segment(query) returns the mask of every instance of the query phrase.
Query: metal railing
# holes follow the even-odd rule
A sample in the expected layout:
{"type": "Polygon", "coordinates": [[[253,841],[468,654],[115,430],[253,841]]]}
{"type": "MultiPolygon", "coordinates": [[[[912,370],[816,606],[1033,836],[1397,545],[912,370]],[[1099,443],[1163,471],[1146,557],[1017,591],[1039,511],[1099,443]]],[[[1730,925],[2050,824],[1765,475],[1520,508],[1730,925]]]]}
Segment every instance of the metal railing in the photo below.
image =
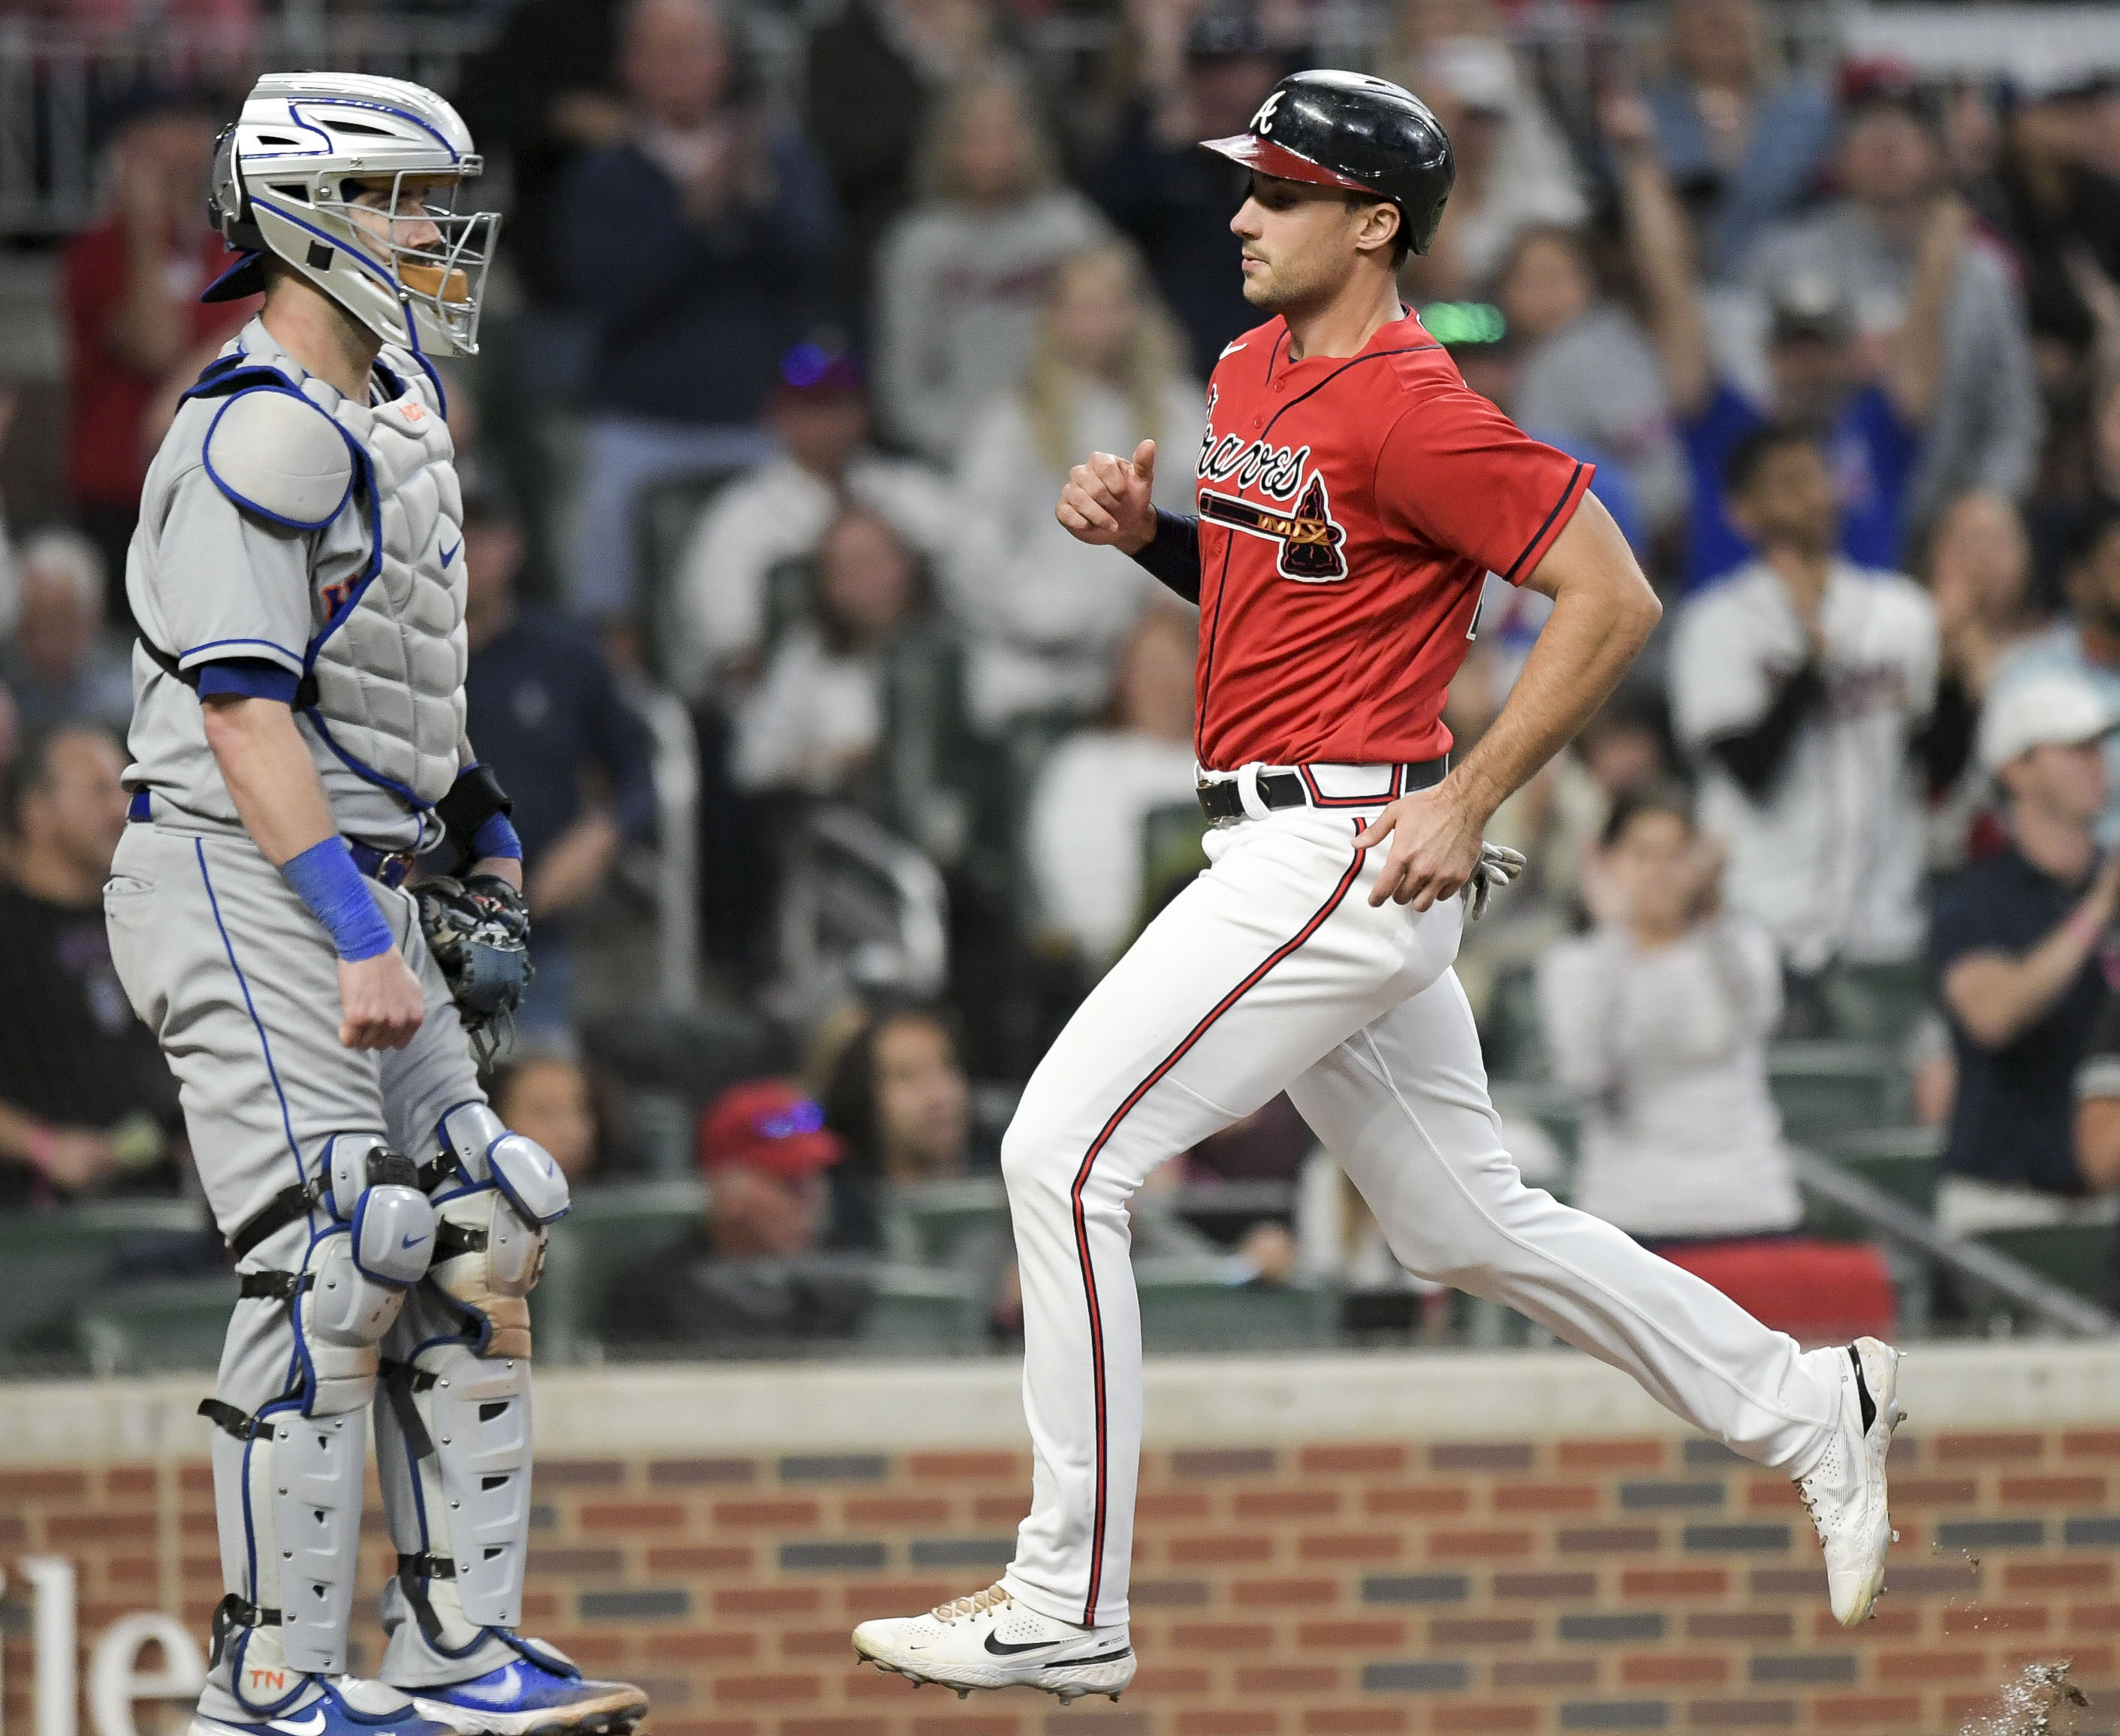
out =
{"type": "Polygon", "coordinates": [[[23,239],[62,234],[79,228],[93,217],[102,189],[99,146],[114,119],[147,92],[175,90],[202,93],[232,110],[244,90],[263,72],[320,67],[410,78],[448,94],[456,89],[463,63],[491,40],[491,21],[327,13],[318,6],[297,4],[275,18],[243,30],[160,25],[137,33],[100,34],[64,22],[0,16],[0,236],[23,239]]]}
{"type": "Polygon", "coordinates": [[[1931,1218],[1829,1160],[1806,1151],[1792,1153],[1798,1186],[1806,1195],[1855,1218],[1897,1254],[1924,1269],[1924,1274],[1945,1274],[1969,1299],[1989,1310],[1989,1318],[2071,1337],[2106,1336],[2120,1331],[2120,1319],[2075,1292],[2060,1286],[1992,1248],[1945,1235],[1931,1218]]]}

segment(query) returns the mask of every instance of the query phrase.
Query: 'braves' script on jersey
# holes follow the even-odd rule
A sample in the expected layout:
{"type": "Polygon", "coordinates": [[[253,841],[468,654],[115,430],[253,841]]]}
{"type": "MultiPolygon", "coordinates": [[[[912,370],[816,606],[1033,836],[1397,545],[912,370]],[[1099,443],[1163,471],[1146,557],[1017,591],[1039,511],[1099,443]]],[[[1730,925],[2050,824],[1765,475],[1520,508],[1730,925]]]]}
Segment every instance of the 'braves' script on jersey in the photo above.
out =
{"type": "Polygon", "coordinates": [[[1246,764],[1382,763],[1432,759],[1450,745],[1439,712],[1462,660],[1486,572],[1519,583],[1536,569],[1588,489],[1592,468],[1524,435],[1490,403],[1467,389],[1443,350],[1411,314],[1381,329],[1356,356],[1290,359],[1288,328],[1278,318],[1230,346],[1214,371],[1197,469],[1202,581],[1197,750],[1203,766],[1229,771],[1246,764]]]}

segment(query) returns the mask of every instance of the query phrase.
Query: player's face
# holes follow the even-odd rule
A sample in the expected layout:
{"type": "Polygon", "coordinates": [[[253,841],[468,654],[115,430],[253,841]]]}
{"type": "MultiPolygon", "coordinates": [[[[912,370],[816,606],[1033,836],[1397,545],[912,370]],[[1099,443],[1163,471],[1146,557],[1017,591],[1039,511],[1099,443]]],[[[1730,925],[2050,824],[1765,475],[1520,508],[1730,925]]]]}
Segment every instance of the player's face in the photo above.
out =
{"type": "Polygon", "coordinates": [[[372,253],[388,261],[399,250],[427,248],[439,242],[442,234],[422,202],[422,196],[445,184],[441,177],[407,177],[399,184],[392,178],[376,178],[356,183],[351,198],[352,220],[365,236],[373,237],[372,253]]]}
{"type": "Polygon", "coordinates": [[[1230,225],[1243,244],[1244,295],[1253,305],[1272,313],[1328,302],[1346,281],[1358,258],[1357,239],[1378,207],[1350,203],[1341,190],[1254,174],[1249,195],[1230,225]]]}

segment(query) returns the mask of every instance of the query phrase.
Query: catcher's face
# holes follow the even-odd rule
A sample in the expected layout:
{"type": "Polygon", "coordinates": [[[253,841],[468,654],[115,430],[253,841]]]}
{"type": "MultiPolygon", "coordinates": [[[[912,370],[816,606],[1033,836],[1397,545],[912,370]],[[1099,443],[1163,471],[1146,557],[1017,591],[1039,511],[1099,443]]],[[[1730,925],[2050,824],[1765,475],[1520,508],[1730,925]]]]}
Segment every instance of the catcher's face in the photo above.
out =
{"type": "Polygon", "coordinates": [[[455,216],[448,205],[461,183],[453,175],[407,175],[355,178],[346,184],[346,214],[373,256],[391,269],[408,289],[452,303],[464,302],[469,296],[469,276],[446,257],[449,249],[444,227],[460,227],[465,220],[455,216]]]}
{"type": "Polygon", "coordinates": [[[1399,217],[1394,207],[1354,198],[1341,189],[1253,173],[1249,194],[1230,225],[1242,244],[1244,296],[1253,305],[1272,313],[1319,305],[1330,300],[1349,279],[1362,254],[1383,250],[1386,261],[1399,217]]]}

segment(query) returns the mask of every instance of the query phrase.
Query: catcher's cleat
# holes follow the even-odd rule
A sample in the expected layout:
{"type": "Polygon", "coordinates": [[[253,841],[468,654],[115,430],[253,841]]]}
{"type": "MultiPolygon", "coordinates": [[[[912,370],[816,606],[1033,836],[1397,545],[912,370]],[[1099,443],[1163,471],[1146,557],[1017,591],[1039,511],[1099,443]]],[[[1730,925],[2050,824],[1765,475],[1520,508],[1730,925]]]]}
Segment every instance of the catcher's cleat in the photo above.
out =
{"type": "Polygon", "coordinates": [[[624,1736],[646,1715],[649,1701],[644,1691],[626,1683],[586,1679],[564,1655],[542,1642],[514,1641],[523,1655],[499,1668],[460,1683],[409,1689],[419,1712],[467,1736],[624,1736]]]}
{"type": "Polygon", "coordinates": [[[404,1694],[374,1680],[341,1676],[313,1678],[318,1695],[294,1709],[258,1720],[221,1718],[198,1712],[190,1721],[188,1736],[457,1736],[453,1720],[433,1721],[404,1694]]]}
{"type": "Polygon", "coordinates": [[[1065,1705],[1088,1693],[1104,1693],[1115,1701],[1135,1674],[1136,1661],[1124,1624],[1087,1628],[1045,1617],[1015,1601],[1000,1585],[951,1601],[920,1616],[864,1621],[853,1633],[858,1655],[919,1685],[930,1681],[954,1688],[962,1699],[972,1690],[1022,1685],[1053,1693],[1065,1705]]]}
{"type": "Polygon", "coordinates": [[[1893,1431],[1906,1416],[1897,1402],[1898,1350],[1865,1336],[1847,1347],[1810,1353],[1825,1361],[1836,1393],[1837,1416],[1823,1456],[1795,1482],[1824,1548],[1830,1599],[1835,1618],[1846,1627],[1868,1621],[1882,1592],[1886,1551],[1894,1537],[1888,1511],[1885,1460],[1893,1431]]]}

